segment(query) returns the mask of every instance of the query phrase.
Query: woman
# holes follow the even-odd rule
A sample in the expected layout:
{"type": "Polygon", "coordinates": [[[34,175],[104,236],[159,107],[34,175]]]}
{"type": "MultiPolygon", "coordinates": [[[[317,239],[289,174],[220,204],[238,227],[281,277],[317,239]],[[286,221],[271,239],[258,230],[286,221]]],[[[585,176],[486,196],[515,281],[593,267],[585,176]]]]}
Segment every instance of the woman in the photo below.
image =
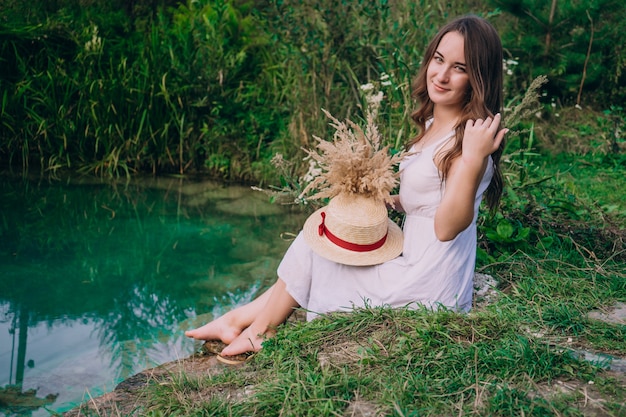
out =
{"type": "Polygon", "coordinates": [[[413,91],[421,106],[412,116],[422,131],[408,146],[410,152],[400,165],[400,192],[394,199],[396,209],[406,213],[402,255],[374,266],[357,266],[338,263],[317,254],[300,233],[287,252],[278,269],[278,279],[272,287],[258,298],[199,328],[186,332],[187,336],[202,340],[220,340],[227,344],[220,355],[228,356],[259,350],[264,339],[273,335],[276,329],[298,306],[307,309],[309,319],[318,314],[366,305],[399,307],[423,305],[432,308],[442,306],[467,312],[471,306],[476,249],[476,220],[483,193],[491,209],[497,206],[502,189],[499,161],[506,129],[500,129],[502,97],[502,47],[497,31],[485,20],[475,16],[462,16],[444,26],[428,46],[413,91]]]}

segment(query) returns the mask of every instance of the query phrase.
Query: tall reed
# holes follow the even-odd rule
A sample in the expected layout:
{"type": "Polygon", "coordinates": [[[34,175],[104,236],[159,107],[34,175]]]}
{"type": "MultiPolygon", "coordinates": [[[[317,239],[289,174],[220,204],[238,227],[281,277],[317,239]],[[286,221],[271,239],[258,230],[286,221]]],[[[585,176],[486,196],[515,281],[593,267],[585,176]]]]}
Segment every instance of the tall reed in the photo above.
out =
{"type": "Polygon", "coordinates": [[[301,147],[310,145],[312,134],[323,136],[331,129],[321,112],[322,107],[341,118],[360,118],[368,96],[361,86],[372,84],[384,94],[378,121],[385,142],[400,150],[414,132],[409,116],[413,106],[410,84],[419,66],[423,48],[436,29],[450,16],[470,11],[486,14],[489,10],[480,2],[418,2],[295,0],[246,3],[231,1],[204,0],[179,3],[177,7],[156,9],[137,25],[128,15],[99,3],[91,9],[60,8],[46,23],[2,28],[2,60],[14,69],[11,75],[0,77],[2,91],[1,154],[7,156],[8,163],[25,171],[68,169],[112,177],[143,172],[156,174],[202,172],[230,180],[275,182],[277,174],[269,162],[277,152],[296,162],[294,173],[304,171],[301,147]]]}

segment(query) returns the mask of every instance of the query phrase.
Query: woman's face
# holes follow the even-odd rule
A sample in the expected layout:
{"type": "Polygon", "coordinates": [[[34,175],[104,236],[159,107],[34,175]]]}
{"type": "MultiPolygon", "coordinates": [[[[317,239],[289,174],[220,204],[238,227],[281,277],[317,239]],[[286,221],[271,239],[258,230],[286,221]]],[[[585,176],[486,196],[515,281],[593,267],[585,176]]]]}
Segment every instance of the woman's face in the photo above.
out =
{"type": "Polygon", "coordinates": [[[454,107],[460,109],[462,108],[469,86],[469,78],[466,67],[464,51],[464,39],[460,32],[447,32],[442,38],[436,50],[427,67],[427,90],[430,98],[436,106],[454,107]]]}

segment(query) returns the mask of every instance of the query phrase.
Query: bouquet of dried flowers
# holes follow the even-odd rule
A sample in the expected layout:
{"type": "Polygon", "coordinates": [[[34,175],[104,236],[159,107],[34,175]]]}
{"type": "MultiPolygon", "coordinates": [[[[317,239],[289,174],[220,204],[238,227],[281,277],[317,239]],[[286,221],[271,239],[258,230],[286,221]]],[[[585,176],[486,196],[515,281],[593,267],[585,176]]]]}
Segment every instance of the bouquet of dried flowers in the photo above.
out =
{"type": "Polygon", "coordinates": [[[374,199],[393,205],[391,193],[398,183],[400,174],[394,168],[405,155],[404,151],[392,155],[389,150],[389,146],[383,146],[381,142],[381,136],[375,121],[376,111],[369,108],[366,112],[366,124],[364,128],[348,119],[342,123],[325,110],[322,110],[331,121],[331,126],[336,129],[332,142],[313,136],[317,143],[316,150],[304,149],[311,161],[309,172],[305,178],[310,181],[302,191],[300,199],[314,199],[331,198],[342,193],[351,193],[365,195],[374,199]]]}

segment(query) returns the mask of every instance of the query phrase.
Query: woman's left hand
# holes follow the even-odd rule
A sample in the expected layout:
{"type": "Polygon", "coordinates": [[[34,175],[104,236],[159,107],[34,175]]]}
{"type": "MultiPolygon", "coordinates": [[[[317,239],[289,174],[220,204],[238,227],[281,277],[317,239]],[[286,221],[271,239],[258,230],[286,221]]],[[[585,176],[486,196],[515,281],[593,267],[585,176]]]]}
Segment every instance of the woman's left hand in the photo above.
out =
{"type": "Polygon", "coordinates": [[[499,129],[501,118],[500,112],[493,117],[489,117],[485,119],[468,120],[465,129],[462,146],[462,157],[466,162],[482,164],[485,158],[490,155],[498,149],[508,129],[499,129]]]}

